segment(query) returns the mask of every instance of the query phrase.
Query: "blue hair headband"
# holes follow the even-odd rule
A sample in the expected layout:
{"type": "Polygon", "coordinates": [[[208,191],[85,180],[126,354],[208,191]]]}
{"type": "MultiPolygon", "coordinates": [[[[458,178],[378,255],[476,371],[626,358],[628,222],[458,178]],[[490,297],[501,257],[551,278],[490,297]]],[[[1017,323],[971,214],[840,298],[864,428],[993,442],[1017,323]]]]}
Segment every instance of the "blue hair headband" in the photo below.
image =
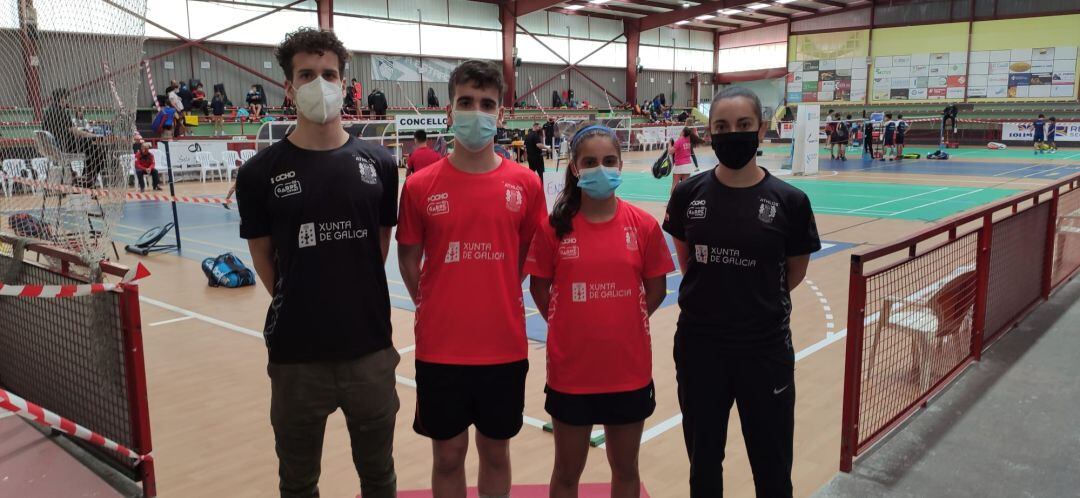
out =
{"type": "Polygon", "coordinates": [[[589,125],[576,132],[570,141],[571,148],[574,148],[582,137],[588,132],[594,130],[598,130],[617,139],[615,132],[611,128],[601,125],[589,125]]]}

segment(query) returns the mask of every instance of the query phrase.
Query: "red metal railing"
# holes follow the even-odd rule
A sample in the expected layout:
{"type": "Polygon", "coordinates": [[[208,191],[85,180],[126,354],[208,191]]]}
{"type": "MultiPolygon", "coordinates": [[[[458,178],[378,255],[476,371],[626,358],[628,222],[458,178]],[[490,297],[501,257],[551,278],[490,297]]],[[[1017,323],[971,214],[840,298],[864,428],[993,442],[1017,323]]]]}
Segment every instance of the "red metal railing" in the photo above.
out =
{"type": "Polygon", "coordinates": [[[978,210],[953,217],[891,243],[851,255],[841,439],[840,471],[849,472],[855,459],[927,404],[928,400],[950,384],[971,363],[980,359],[982,352],[1080,269],[1080,173],[1048,186],[1005,199],[978,210]]]}

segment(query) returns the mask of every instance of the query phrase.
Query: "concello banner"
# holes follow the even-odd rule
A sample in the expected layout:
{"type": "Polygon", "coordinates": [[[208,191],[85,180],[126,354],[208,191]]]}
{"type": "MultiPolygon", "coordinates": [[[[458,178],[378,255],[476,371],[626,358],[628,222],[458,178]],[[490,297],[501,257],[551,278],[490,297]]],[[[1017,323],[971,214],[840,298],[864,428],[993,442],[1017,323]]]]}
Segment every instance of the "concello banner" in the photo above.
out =
{"type": "MultiPolygon", "coordinates": [[[[1034,125],[1030,122],[1019,123],[1015,122],[1002,123],[1002,139],[1016,141],[1029,141],[1033,140],[1034,132],[1034,125]]],[[[1055,141],[1068,142],[1080,142],[1080,122],[1059,123],[1056,125],[1055,141]]],[[[1048,121],[1045,127],[1045,135],[1048,137],[1051,132],[1048,121]]]]}
{"type": "Polygon", "coordinates": [[[416,57],[371,55],[372,73],[374,80],[403,82],[445,83],[449,81],[450,74],[460,62],[435,59],[421,59],[416,57]]]}

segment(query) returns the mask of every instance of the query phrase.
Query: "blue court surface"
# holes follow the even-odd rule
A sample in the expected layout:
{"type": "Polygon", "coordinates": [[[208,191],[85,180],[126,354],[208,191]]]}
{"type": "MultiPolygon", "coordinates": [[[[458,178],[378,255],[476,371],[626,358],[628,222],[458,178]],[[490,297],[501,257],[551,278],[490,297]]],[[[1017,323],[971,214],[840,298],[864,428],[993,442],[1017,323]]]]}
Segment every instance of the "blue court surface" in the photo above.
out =
{"type": "Polygon", "coordinates": [[[882,173],[917,174],[998,177],[1002,178],[1004,183],[1007,179],[1026,178],[1056,180],[1080,172],[1080,164],[1063,164],[1039,160],[1037,156],[1033,156],[1030,162],[1003,163],[967,161],[952,159],[943,161],[923,159],[913,159],[894,161],[866,160],[856,157],[843,161],[828,159],[822,159],[819,164],[820,169],[830,171],[882,173]]]}
{"type": "MultiPolygon", "coordinates": [[[[250,267],[251,261],[246,242],[239,238],[239,214],[234,210],[226,210],[218,205],[177,204],[182,246],[182,256],[196,261],[230,252],[239,257],[250,267]]],[[[171,208],[167,203],[142,201],[125,203],[124,214],[113,235],[117,242],[125,244],[133,242],[146,230],[172,221],[171,208]]],[[[396,251],[397,244],[392,242],[386,268],[392,306],[412,312],[415,308],[402,281],[398,267],[396,251]]],[[[525,301],[527,334],[531,340],[545,342],[547,333],[546,323],[541,317],[528,291],[528,282],[523,283],[523,292],[525,301]]],[[[667,275],[668,294],[661,307],[671,306],[677,302],[677,292],[683,276],[677,271],[667,275]]],[[[823,250],[813,255],[814,259],[830,255],[853,245],[847,243],[822,241],[823,250]]],[[[156,255],[143,258],[152,271],[152,262],[156,255]]],[[[170,234],[161,242],[173,244],[174,234],[170,234]]],[[[668,245],[675,262],[674,247],[668,236],[668,245]]]]}

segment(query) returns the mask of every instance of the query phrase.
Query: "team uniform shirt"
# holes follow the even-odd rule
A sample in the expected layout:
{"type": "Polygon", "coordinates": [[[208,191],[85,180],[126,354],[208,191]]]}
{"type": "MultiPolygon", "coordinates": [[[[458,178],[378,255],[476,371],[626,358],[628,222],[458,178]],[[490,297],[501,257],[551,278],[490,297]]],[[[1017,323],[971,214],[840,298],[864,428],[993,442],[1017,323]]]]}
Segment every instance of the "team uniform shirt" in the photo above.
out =
{"type": "Polygon", "coordinates": [[[423,245],[424,260],[421,269],[415,325],[417,359],[425,362],[460,365],[491,365],[525,360],[527,355],[520,262],[522,248],[530,244],[536,228],[546,217],[546,203],[538,175],[505,158],[497,168],[487,173],[471,174],[459,170],[444,158],[408,178],[402,193],[400,223],[396,240],[403,245],[423,245]]]}
{"type": "Polygon", "coordinates": [[[691,154],[691,139],[688,137],[681,137],[675,141],[673,148],[673,158],[675,166],[691,164],[693,161],[691,154]]]}
{"type": "Polygon", "coordinates": [[[905,135],[908,128],[908,123],[904,120],[897,120],[896,128],[896,132],[895,139],[896,143],[900,144],[904,143],[905,135]]]}
{"type": "Polygon", "coordinates": [[[556,391],[569,394],[588,394],[622,392],[639,389],[651,383],[651,341],[649,333],[649,319],[643,280],[663,276],[674,270],[671,255],[658,223],[647,212],[620,200],[615,216],[605,223],[590,223],[580,213],[572,219],[573,230],[560,240],[550,223],[543,223],[537,231],[525,267],[526,274],[552,280],[551,297],[548,305],[547,384],[556,391]]]}
{"type": "Polygon", "coordinates": [[[398,176],[395,161],[386,148],[351,137],[342,147],[328,151],[303,150],[285,139],[261,151],[239,169],[236,194],[241,217],[240,234],[245,240],[270,236],[274,252],[276,279],[264,330],[271,363],[292,363],[352,359],[391,346],[390,303],[381,249],[379,228],[396,225],[398,176]]]}
{"type": "Polygon", "coordinates": [[[746,188],[731,188],[721,183],[713,173],[697,175],[678,185],[672,194],[663,228],[674,237],[687,243],[690,251],[689,263],[680,286],[678,334],[714,337],[725,349],[736,351],[775,351],[781,348],[790,348],[790,318],[791,306],[786,269],[786,258],[817,252],[821,247],[809,198],[800,190],[765,172],[765,178],[756,185],[746,188]]]}
{"type": "Polygon", "coordinates": [[[1044,133],[1045,121],[1041,118],[1034,120],[1033,125],[1034,129],[1033,133],[1035,141],[1040,141],[1044,139],[1044,133]]]}
{"type": "Polygon", "coordinates": [[[897,125],[896,121],[888,121],[885,126],[884,132],[884,136],[883,141],[885,145],[891,145],[894,143],[895,133],[897,125]]]}
{"type": "Polygon", "coordinates": [[[415,173],[441,159],[441,155],[429,147],[425,146],[421,146],[410,153],[408,159],[408,169],[415,173]]]}
{"type": "Polygon", "coordinates": [[[1056,129],[1057,127],[1056,122],[1048,122],[1046,125],[1045,137],[1045,141],[1050,142],[1054,142],[1056,138],[1056,129]]]}

